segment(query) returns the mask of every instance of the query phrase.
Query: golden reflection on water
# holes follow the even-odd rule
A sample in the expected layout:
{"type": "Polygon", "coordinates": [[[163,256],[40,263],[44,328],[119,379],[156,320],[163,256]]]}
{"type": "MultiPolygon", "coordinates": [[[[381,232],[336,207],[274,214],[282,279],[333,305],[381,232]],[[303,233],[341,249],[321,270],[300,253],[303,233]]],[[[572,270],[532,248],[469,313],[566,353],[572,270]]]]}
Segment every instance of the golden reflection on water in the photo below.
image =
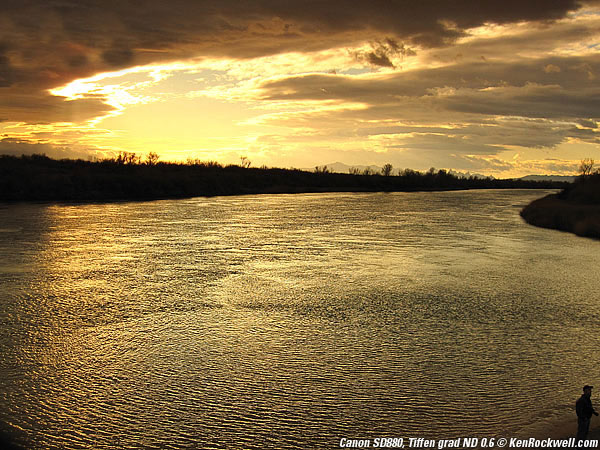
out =
{"type": "Polygon", "coordinates": [[[525,225],[518,216],[519,207],[541,193],[523,191],[395,194],[331,194],[284,196],[259,196],[90,205],[24,205],[0,209],[0,230],[0,247],[6,257],[0,268],[6,298],[0,309],[1,423],[8,423],[27,448],[334,448],[341,437],[393,435],[444,438],[466,435],[523,434],[572,415],[571,404],[595,367],[586,357],[599,341],[591,329],[600,316],[600,307],[594,301],[599,281],[589,277],[589,268],[600,261],[594,242],[525,225]],[[530,408],[541,395],[545,400],[543,407],[530,408]]]}

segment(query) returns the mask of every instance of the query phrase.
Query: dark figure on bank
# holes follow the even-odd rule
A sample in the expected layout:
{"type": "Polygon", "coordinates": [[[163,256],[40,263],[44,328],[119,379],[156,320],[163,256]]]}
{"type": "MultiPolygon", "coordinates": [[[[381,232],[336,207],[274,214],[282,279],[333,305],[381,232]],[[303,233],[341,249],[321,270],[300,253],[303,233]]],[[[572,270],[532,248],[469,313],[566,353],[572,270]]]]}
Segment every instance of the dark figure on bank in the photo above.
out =
{"type": "Polygon", "coordinates": [[[578,419],[578,429],[576,439],[577,441],[586,439],[589,431],[590,421],[592,414],[598,416],[598,414],[592,406],[591,398],[592,386],[587,385],[583,387],[583,393],[576,403],[576,412],[578,419]]]}

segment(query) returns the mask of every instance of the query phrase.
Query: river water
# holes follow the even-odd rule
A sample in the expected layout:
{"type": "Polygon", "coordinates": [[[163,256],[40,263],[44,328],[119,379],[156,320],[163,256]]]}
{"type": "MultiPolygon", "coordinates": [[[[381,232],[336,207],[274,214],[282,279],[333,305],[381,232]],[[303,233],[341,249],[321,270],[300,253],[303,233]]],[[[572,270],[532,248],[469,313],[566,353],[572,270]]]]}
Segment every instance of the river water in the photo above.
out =
{"type": "Polygon", "coordinates": [[[328,449],[339,448],[340,438],[421,437],[432,439],[463,437],[525,437],[555,433],[566,420],[575,432],[574,405],[583,384],[595,382],[597,363],[593,357],[599,344],[600,242],[526,225],[517,214],[524,205],[550,191],[493,190],[422,193],[347,193],[227,197],[88,205],[22,204],[0,206],[0,423],[4,436],[25,448],[171,449],[328,449]]]}

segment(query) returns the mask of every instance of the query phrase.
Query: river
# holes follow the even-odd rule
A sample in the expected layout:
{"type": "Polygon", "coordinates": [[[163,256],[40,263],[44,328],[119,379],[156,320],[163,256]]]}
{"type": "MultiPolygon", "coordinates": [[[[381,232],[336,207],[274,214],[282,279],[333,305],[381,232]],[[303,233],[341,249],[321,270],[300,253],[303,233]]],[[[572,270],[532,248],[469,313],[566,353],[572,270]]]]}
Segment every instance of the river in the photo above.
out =
{"type": "Polygon", "coordinates": [[[522,206],[550,191],[493,190],[415,193],[345,193],[243,196],[98,204],[0,204],[0,428],[7,438],[27,449],[64,448],[123,449],[335,449],[342,438],[421,437],[432,439],[463,437],[525,437],[555,433],[558,425],[570,421],[575,432],[574,404],[584,384],[594,384],[598,364],[593,358],[599,345],[600,242],[526,225],[518,215],[522,206]]]}

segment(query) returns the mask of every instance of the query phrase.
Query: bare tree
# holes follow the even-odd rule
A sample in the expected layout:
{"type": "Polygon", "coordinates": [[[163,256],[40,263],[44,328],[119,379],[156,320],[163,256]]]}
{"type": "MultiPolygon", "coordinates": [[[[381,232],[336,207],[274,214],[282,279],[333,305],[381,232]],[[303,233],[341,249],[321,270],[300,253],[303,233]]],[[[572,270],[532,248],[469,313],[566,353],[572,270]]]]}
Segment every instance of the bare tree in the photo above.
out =
{"type": "Polygon", "coordinates": [[[245,168],[249,168],[251,164],[250,160],[245,156],[241,156],[240,158],[241,164],[240,162],[241,167],[245,168]]]}
{"type": "Polygon", "coordinates": [[[328,165],[325,165],[321,166],[316,166],[315,169],[315,173],[323,173],[321,174],[329,173],[330,171],[327,166],[328,165]]]}
{"type": "Polygon", "coordinates": [[[150,166],[153,166],[157,164],[159,159],[159,155],[158,154],[154,152],[151,152],[146,155],[146,164],[150,166]]]}
{"type": "Polygon", "coordinates": [[[581,161],[579,168],[580,175],[585,178],[593,174],[594,173],[594,169],[595,161],[591,158],[586,158],[581,161]]]}
{"type": "Polygon", "coordinates": [[[121,151],[118,155],[115,161],[120,164],[124,164],[133,165],[138,164],[140,161],[140,156],[137,155],[133,152],[121,151]]]}
{"type": "Polygon", "coordinates": [[[391,175],[393,170],[393,166],[390,164],[388,163],[384,165],[381,172],[383,176],[387,176],[386,177],[391,175]]]}
{"type": "Polygon", "coordinates": [[[369,167],[367,167],[363,170],[362,174],[366,176],[374,175],[377,173],[374,170],[369,167]]]}

